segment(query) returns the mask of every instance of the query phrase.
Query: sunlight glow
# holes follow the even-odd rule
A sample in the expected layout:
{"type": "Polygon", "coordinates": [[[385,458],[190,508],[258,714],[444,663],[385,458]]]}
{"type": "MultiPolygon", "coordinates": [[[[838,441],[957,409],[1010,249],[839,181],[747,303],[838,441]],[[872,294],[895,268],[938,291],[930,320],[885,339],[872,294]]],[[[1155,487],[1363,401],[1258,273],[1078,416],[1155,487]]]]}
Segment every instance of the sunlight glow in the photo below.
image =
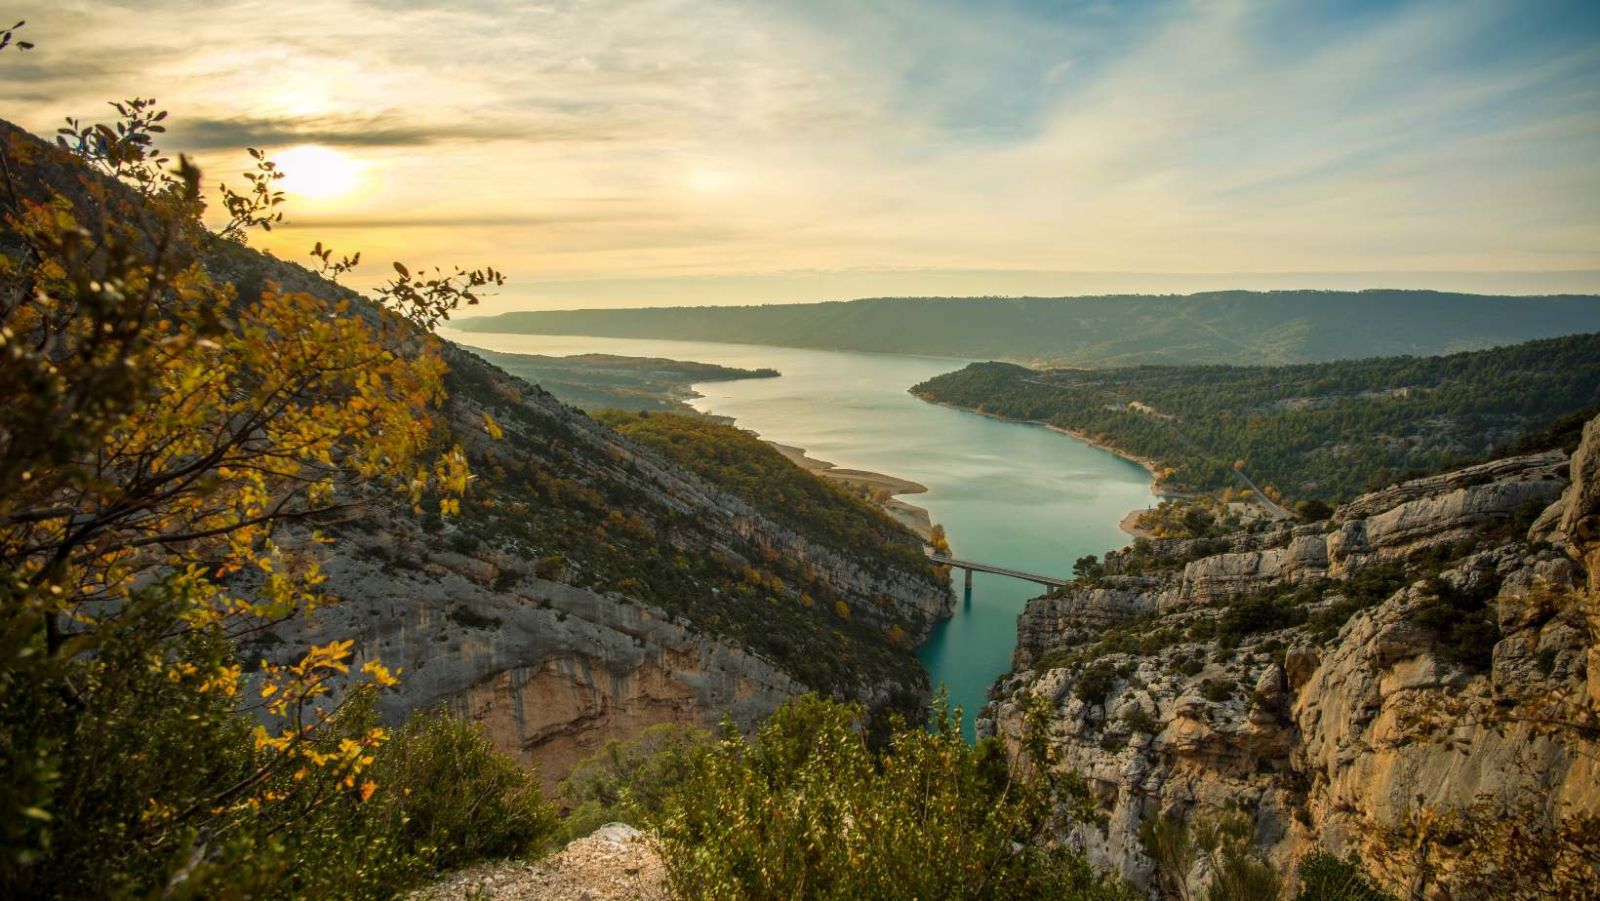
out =
{"type": "Polygon", "coordinates": [[[320,199],[344,196],[354,191],[360,183],[363,165],[340,151],[317,145],[301,145],[275,154],[271,157],[285,174],[280,184],[285,192],[303,197],[320,199]]]}

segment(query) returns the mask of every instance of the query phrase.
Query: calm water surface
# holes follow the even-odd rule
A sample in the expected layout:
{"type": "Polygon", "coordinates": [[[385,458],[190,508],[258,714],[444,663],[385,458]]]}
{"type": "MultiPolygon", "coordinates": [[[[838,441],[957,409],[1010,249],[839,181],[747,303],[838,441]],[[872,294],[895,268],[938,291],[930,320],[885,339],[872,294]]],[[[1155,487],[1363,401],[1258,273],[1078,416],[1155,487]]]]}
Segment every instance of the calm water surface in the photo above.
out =
{"type": "MultiPolygon", "coordinates": [[[[927,508],[935,522],[944,524],[956,556],[1030,572],[1067,577],[1076,557],[1123,546],[1128,540],[1116,525],[1128,511],[1152,504],[1148,475],[1141,467],[1042,427],[1004,422],[923,402],[907,393],[909,386],[965,364],[959,360],[696,342],[445,332],[453,341],[498,351],[558,355],[593,353],[664,357],[748,368],[773,367],[783,374],[778,378],[715,382],[695,386],[704,396],[692,402],[700,410],[734,418],[738,425],[773,441],[803,447],[812,456],[845,467],[881,472],[922,482],[930,491],[904,499],[927,508]]],[[[918,652],[935,686],[947,685],[952,702],[964,708],[967,732],[991,682],[1008,668],[1016,637],[1016,619],[1026,599],[1043,591],[1033,584],[979,572],[970,605],[959,603],[954,618],[938,626],[918,652]]],[[[954,573],[959,593],[962,573],[954,573]]]]}

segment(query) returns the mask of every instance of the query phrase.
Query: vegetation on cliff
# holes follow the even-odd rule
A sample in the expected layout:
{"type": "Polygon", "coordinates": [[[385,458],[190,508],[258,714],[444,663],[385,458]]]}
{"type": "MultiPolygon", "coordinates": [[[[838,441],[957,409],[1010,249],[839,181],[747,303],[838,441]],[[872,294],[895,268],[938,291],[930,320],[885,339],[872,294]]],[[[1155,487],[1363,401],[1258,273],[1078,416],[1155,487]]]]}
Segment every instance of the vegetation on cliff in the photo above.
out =
{"type": "Polygon", "coordinates": [[[1099,797],[1114,828],[1104,835],[1103,859],[1180,897],[1213,897],[1231,879],[1236,887],[1220,897],[1279,897],[1282,877],[1294,871],[1306,898],[1432,897],[1584,897],[1600,869],[1590,766],[1600,734],[1585,675],[1595,639],[1594,485],[1600,484],[1600,425],[1595,420],[1574,455],[1550,452],[1488,462],[1357,498],[1324,521],[1218,534],[1211,523],[1198,537],[1140,540],[1128,549],[1078,561],[1078,583],[1030,602],[1021,620],[1014,670],[998,682],[987,711],[1000,735],[1014,732],[1027,703],[1053,697],[1052,734],[1065,761],[1092,781],[1120,788],[1099,797]]]}
{"type": "MultiPolygon", "coordinates": [[[[1158,461],[1175,485],[1218,490],[1237,484],[1234,468],[1241,465],[1259,486],[1274,488],[1291,498],[1337,501],[1402,478],[1484,457],[1544,429],[1561,418],[1600,406],[1600,335],[1581,335],[1439,357],[1396,357],[1274,367],[1142,367],[1106,370],[1033,370],[1005,363],[982,363],[928,380],[912,389],[921,397],[1004,417],[1040,421],[1080,433],[1122,451],[1158,461]]],[[[1550,436],[1553,441],[1571,440],[1571,433],[1550,436]]]]}
{"type": "MultiPolygon", "coordinates": [[[[854,497],[819,482],[749,436],[701,420],[711,435],[744,437],[782,466],[779,476],[817,482],[813,495],[793,495],[793,508],[770,508],[771,522],[794,530],[787,538],[758,527],[738,532],[731,509],[716,521],[668,495],[661,484],[643,477],[645,466],[705,473],[717,468],[695,457],[717,453],[717,441],[696,439],[662,458],[647,446],[636,461],[607,432],[603,446],[583,430],[604,428],[578,416],[551,417],[518,402],[516,392],[533,390],[486,365],[456,365],[446,379],[456,401],[492,415],[507,440],[469,442],[467,458],[483,477],[462,503],[460,519],[425,518],[422,524],[450,549],[463,554],[507,554],[538,562],[537,575],[656,606],[765,656],[810,688],[842,696],[878,696],[911,713],[925,696],[926,676],[910,650],[908,636],[922,634],[932,619],[885,592],[909,593],[919,600],[946,598],[949,591],[920,553],[915,537],[854,497]],[[858,546],[837,540],[837,536],[876,535],[876,542],[858,546]],[[806,553],[809,545],[834,554],[829,562],[806,553]],[[884,591],[867,595],[858,586],[869,581],[884,591]],[[832,565],[852,568],[855,578],[829,571],[832,565]]],[[[771,489],[759,480],[705,481],[732,496],[707,498],[710,503],[746,504],[760,514],[771,489]]]]}
{"type": "Polygon", "coordinates": [[[804,695],[776,711],[749,739],[727,729],[720,738],[692,731],[660,729],[635,742],[610,744],[562,787],[582,825],[614,819],[653,829],[659,837],[671,881],[683,898],[997,898],[1131,899],[1131,893],[1090,866],[1080,852],[1055,840],[1056,833],[1088,809],[1088,789],[1079,778],[1059,771],[1040,720],[1014,756],[995,738],[969,745],[941,702],[928,726],[895,724],[879,732],[869,729],[862,708],[804,695]]]}
{"type": "Polygon", "coordinates": [[[918,539],[879,508],[849,490],[802,469],[765,442],[743,430],[702,418],[677,415],[630,414],[606,410],[597,417],[623,434],[661,452],[665,457],[729,490],[765,514],[837,551],[852,549],[866,561],[881,561],[910,570],[931,570],[918,539]]]}

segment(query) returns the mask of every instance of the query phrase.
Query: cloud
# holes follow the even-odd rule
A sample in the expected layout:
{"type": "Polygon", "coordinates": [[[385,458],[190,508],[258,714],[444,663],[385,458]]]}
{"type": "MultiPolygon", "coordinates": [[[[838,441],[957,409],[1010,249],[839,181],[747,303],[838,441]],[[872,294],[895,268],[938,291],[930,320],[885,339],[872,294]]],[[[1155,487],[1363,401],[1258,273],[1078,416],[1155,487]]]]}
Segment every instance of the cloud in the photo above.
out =
{"type": "Polygon", "coordinates": [[[289,211],[308,227],[340,228],[369,245],[449,263],[449,255],[492,256],[515,277],[561,279],[726,277],[741,285],[774,271],[847,272],[897,270],[1144,272],[1591,270],[1600,264],[1600,5],[1575,1],[1401,0],[1386,3],[1157,0],[1115,3],[1038,0],[782,0],[735,4],[698,0],[213,0],[202,7],[178,0],[21,0],[41,49],[1,64],[0,103],[26,126],[44,131],[66,114],[94,117],[109,97],[155,93],[173,113],[172,150],[198,151],[208,172],[227,179],[240,163],[226,148],[336,144],[363,163],[364,190],[331,206],[289,211]]]}
{"type": "Polygon", "coordinates": [[[460,123],[430,125],[412,122],[397,113],[373,117],[335,116],[297,118],[277,117],[179,118],[171,130],[170,142],[195,151],[249,147],[267,148],[307,143],[352,147],[419,147],[447,142],[518,141],[590,141],[615,139],[618,135],[575,123],[566,128],[519,128],[506,124],[460,123]]]}
{"type": "Polygon", "coordinates": [[[452,229],[555,228],[624,222],[643,223],[659,221],[653,217],[622,214],[608,215],[592,214],[552,215],[497,215],[464,214],[460,215],[401,215],[390,217],[359,217],[328,215],[289,218],[275,228],[282,230],[355,230],[362,231],[384,229],[452,229]]]}

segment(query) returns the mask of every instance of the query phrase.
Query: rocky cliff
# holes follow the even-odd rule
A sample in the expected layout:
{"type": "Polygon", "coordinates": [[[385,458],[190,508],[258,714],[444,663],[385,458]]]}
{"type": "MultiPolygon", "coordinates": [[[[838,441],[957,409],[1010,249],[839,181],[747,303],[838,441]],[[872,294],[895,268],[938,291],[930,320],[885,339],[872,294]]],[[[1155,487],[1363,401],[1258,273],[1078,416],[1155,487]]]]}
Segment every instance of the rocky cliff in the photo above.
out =
{"type": "Polygon", "coordinates": [[[1572,817],[1600,812],[1592,726],[1597,689],[1591,600],[1600,576],[1600,422],[1596,420],[1571,459],[1559,451],[1506,459],[1392,487],[1346,503],[1328,522],[1266,529],[1212,540],[1143,542],[1107,557],[1104,576],[1029,602],[1021,619],[1013,670],[993,687],[979,730],[1015,740],[1025,698],[1042,695],[1053,707],[1052,735],[1068,766],[1088,776],[1105,821],[1075,826],[1071,838],[1142,885],[1152,885],[1156,866],[1139,839],[1141,823],[1162,816],[1191,823],[1201,814],[1238,810],[1250,817],[1257,847],[1284,872],[1309,849],[1357,853],[1396,887],[1451,878],[1427,869],[1417,824],[1455,811],[1524,816],[1537,828],[1555,828],[1572,817]],[[1410,858],[1395,852],[1395,838],[1410,835],[1410,858]]]}
{"type": "MultiPolygon", "coordinates": [[[[475,476],[458,518],[380,509],[348,521],[321,524],[332,543],[314,546],[303,531],[277,536],[317,556],[329,577],[324,589],[342,602],[277,627],[247,648],[247,657],[288,658],[312,641],[353,638],[359,660],[375,656],[404,669],[401,686],[380,700],[387,719],[399,719],[409,710],[444,705],[482,722],[500,745],[519,754],[551,782],[608,738],[629,738],[656,722],[689,722],[713,726],[726,714],[747,728],[786,697],[808,690],[910,711],[925,701],[929,686],[910,649],[954,604],[946,576],[925,563],[917,536],[891,524],[876,531],[892,536],[877,547],[841,546],[764,516],[738,496],[701,479],[467,351],[447,346],[446,433],[439,438],[465,447],[475,476]]],[[[354,297],[300,268],[226,247],[213,269],[247,293],[270,282],[331,297],[354,297]]],[[[839,516],[882,515],[852,509],[839,516]]]]}

